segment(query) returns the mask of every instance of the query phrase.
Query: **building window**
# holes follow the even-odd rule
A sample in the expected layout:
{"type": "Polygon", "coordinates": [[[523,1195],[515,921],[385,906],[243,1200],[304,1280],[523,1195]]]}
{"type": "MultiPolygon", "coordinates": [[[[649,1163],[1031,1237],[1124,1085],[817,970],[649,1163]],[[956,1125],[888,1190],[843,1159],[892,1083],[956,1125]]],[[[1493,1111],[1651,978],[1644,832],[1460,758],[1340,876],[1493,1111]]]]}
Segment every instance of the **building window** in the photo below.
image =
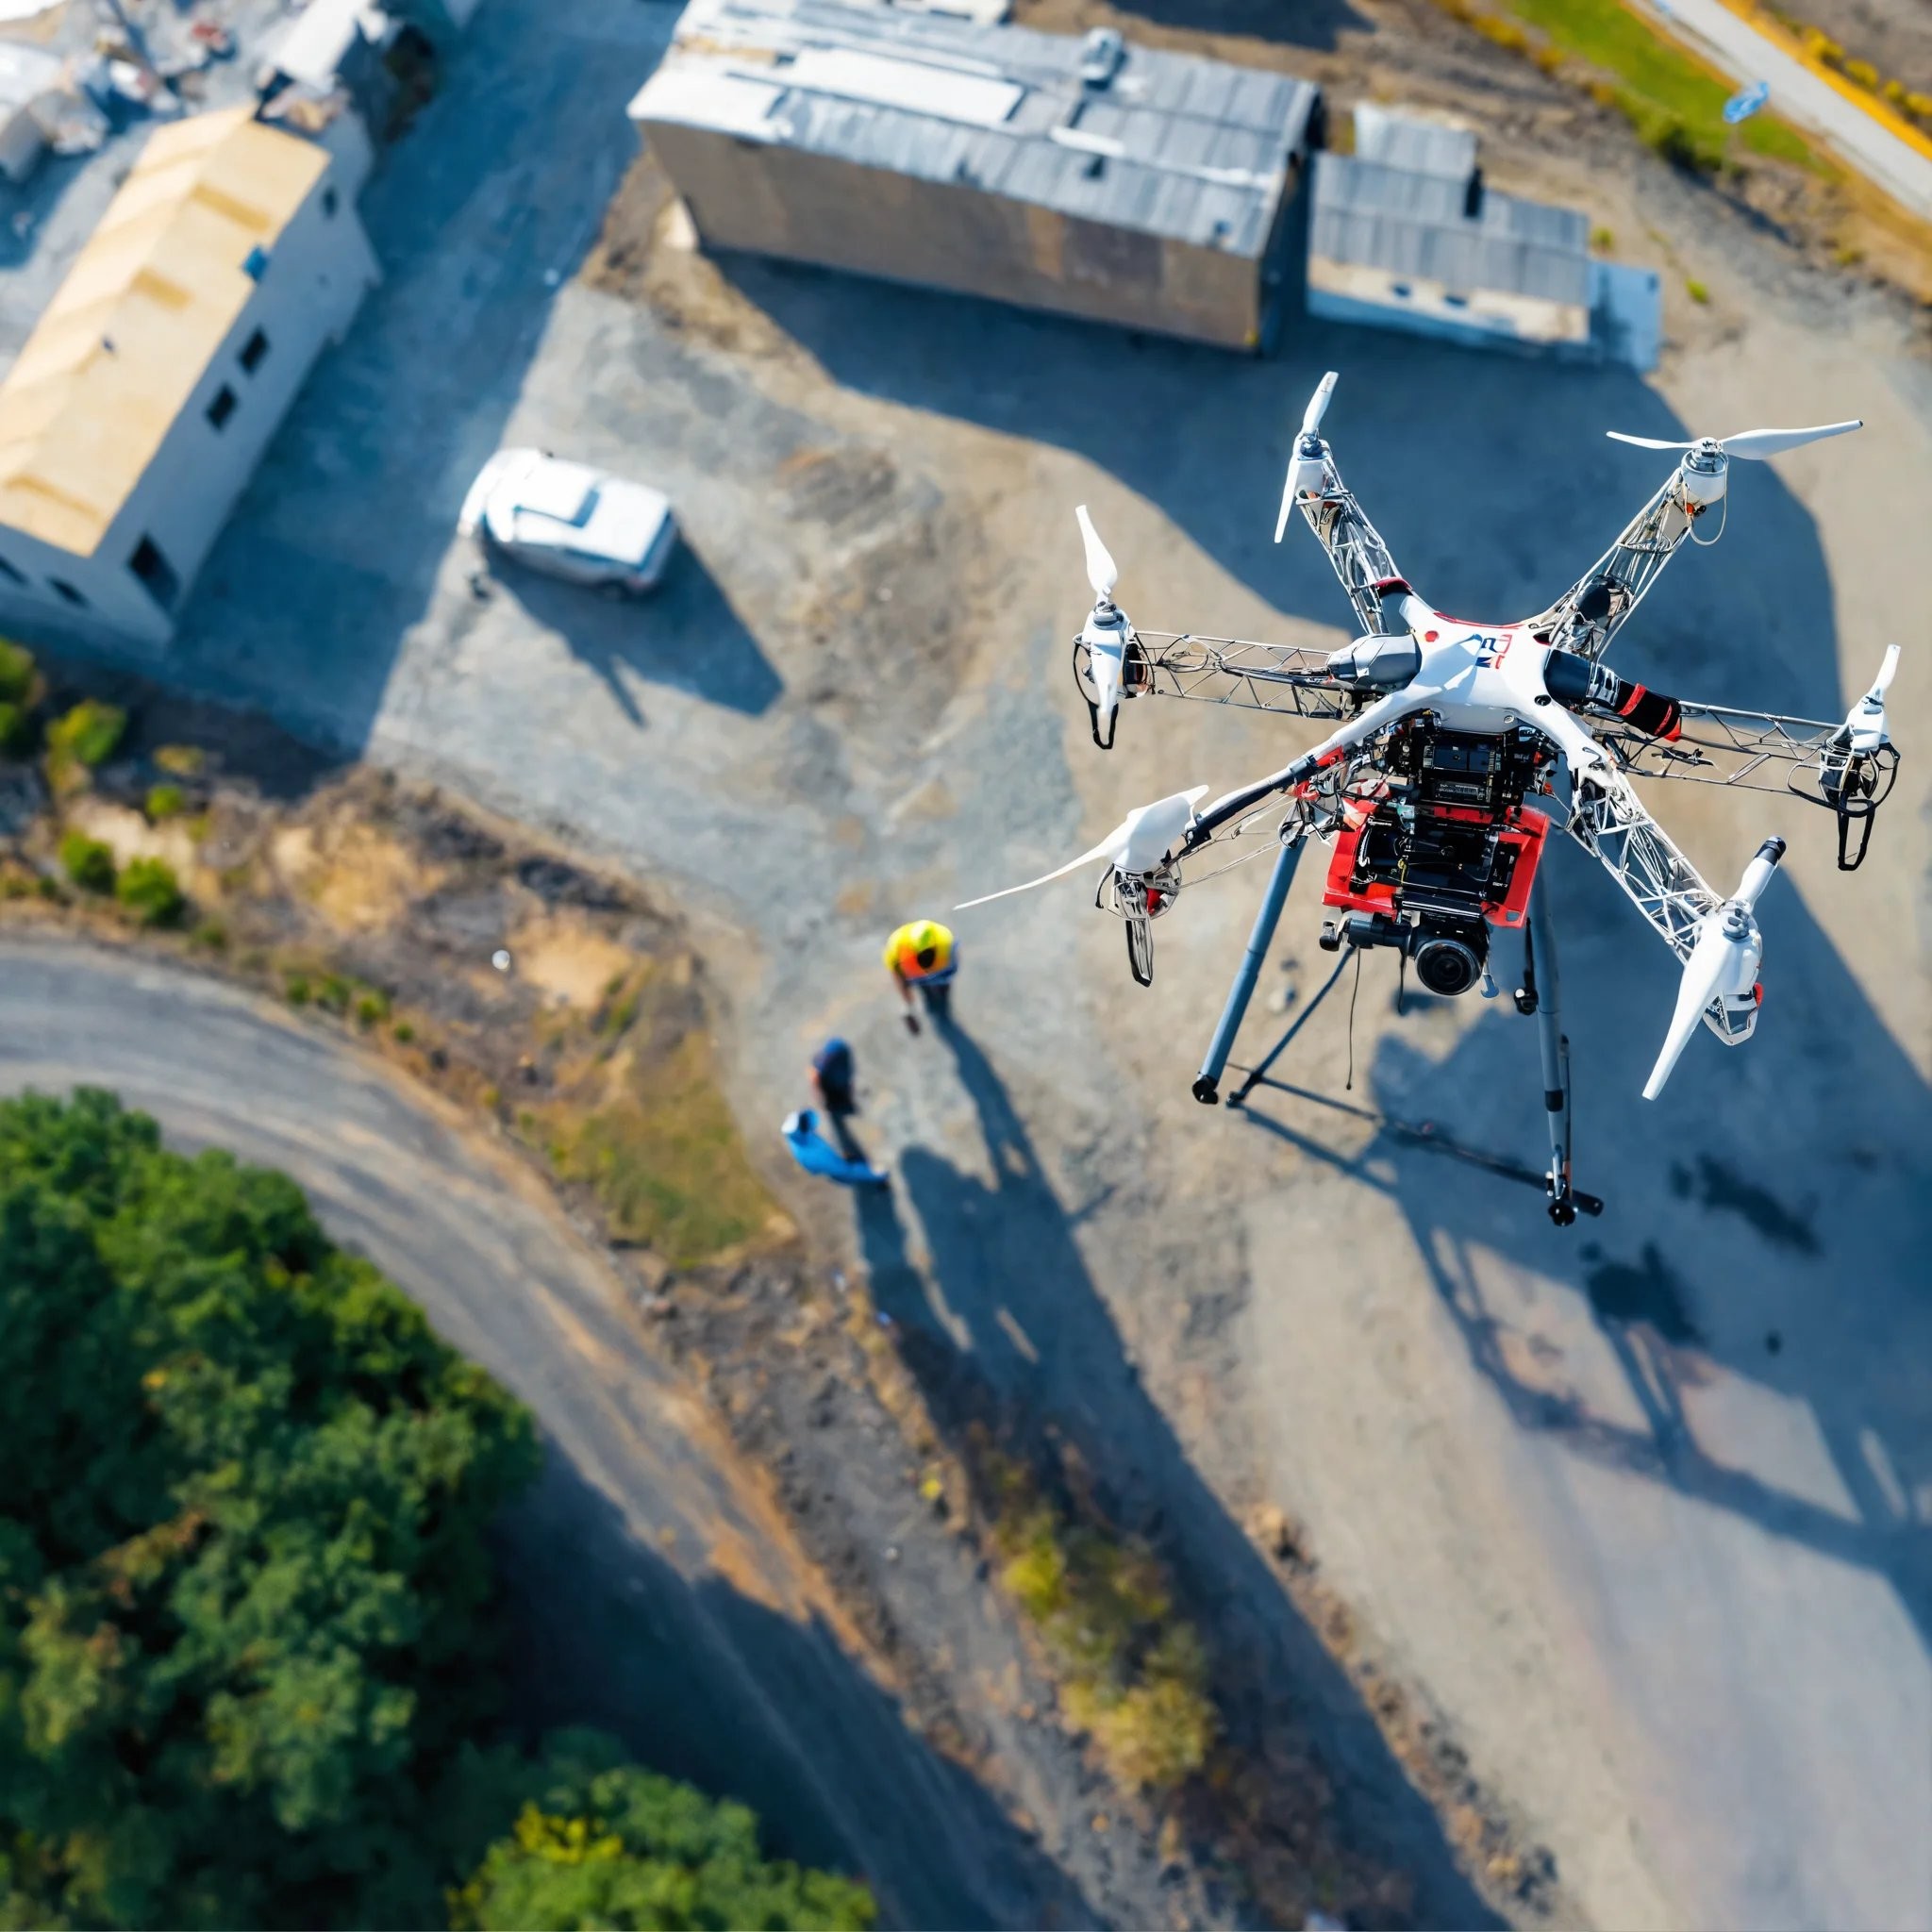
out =
{"type": "Polygon", "coordinates": [[[251,335],[240,353],[239,361],[243,372],[251,375],[256,373],[266,357],[270,345],[265,333],[258,328],[251,335]]]}
{"type": "Polygon", "coordinates": [[[63,579],[50,578],[51,587],[68,604],[83,608],[88,608],[88,599],[75,587],[63,579]]]}
{"type": "Polygon", "coordinates": [[[1468,308],[1469,297],[1457,293],[1445,293],[1442,299],[1446,307],[1458,309],[1468,308]]]}
{"type": "Polygon", "coordinates": [[[237,398],[234,391],[227,385],[224,384],[209,404],[206,412],[208,422],[217,430],[223,429],[237,407],[237,398]]]}
{"type": "Polygon", "coordinates": [[[158,604],[165,610],[173,608],[178,596],[180,587],[177,575],[151,537],[143,535],[129,560],[129,569],[158,604]]]}
{"type": "Polygon", "coordinates": [[[25,575],[4,557],[0,557],[0,577],[13,584],[25,586],[27,580],[25,575]]]}
{"type": "Polygon", "coordinates": [[[1391,285],[1391,294],[1399,299],[1406,300],[1409,299],[1412,292],[1411,286],[1407,282],[1398,281],[1391,285]]]}
{"type": "Polygon", "coordinates": [[[242,265],[243,271],[250,278],[258,282],[265,274],[270,262],[270,253],[258,244],[250,249],[242,265]]]}
{"type": "Polygon", "coordinates": [[[322,198],[323,212],[325,218],[333,218],[338,211],[339,200],[337,190],[332,186],[325,189],[322,198]]]}

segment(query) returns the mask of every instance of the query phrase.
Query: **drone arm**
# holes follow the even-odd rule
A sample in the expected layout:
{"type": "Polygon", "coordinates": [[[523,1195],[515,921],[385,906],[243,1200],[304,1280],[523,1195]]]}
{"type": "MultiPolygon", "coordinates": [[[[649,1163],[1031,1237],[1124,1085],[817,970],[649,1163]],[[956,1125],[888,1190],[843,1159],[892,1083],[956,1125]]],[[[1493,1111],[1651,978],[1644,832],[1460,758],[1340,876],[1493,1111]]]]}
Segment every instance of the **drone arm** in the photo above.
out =
{"type": "Polygon", "coordinates": [[[1282,541],[1291,507],[1297,507],[1324,550],[1356,613],[1357,631],[1368,634],[1384,629],[1378,589],[1402,580],[1386,543],[1341,476],[1328,445],[1318,437],[1305,434],[1297,444],[1297,454],[1289,475],[1274,541],[1282,541]]]}
{"type": "Polygon", "coordinates": [[[1181,849],[1183,856],[1201,849],[1221,828],[1239,821],[1272,796],[1292,791],[1353,748],[1408,713],[1427,707],[1437,693],[1410,689],[1392,693],[1373,704],[1281,771],[1224,795],[1195,815],[1181,849]]]}
{"type": "Polygon", "coordinates": [[[1693,530],[1693,509],[1684,491],[1681,470],[1674,471],[1630,522],[1608,551],[1546,611],[1527,621],[1526,628],[1551,644],[1592,662],[1601,658],[1664,567],[1693,530]]]}

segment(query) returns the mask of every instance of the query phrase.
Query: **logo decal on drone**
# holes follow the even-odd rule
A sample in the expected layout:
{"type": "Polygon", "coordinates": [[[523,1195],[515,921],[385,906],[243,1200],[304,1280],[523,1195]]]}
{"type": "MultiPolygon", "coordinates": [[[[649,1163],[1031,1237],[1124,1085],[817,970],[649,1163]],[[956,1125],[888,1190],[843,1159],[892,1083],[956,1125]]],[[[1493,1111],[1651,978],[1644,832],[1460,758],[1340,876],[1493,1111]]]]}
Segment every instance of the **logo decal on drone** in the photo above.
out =
{"type": "Polygon", "coordinates": [[[1460,641],[1466,647],[1473,647],[1475,653],[1475,663],[1478,668],[1493,669],[1499,666],[1510,648],[1512,634],[1491,634],[1473,633],[1460,641]]]}

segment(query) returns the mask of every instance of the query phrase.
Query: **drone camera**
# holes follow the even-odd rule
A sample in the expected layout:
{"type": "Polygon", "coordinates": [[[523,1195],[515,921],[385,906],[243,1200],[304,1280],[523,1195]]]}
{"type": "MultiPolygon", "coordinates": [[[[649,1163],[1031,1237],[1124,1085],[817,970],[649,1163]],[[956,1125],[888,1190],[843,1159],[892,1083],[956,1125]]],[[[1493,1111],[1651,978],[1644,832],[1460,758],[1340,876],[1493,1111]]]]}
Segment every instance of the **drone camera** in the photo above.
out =
{"type": "Polygon", "coordinates": [[[1344,944],[1356,949],[1390,946],[1407,955],[1415,966],[1417,976],[1426,991],[1441,997],[1456,997],[1469,991],[1483,979],[1488,958],[1488,927],[1484,922],[1425,913],[1416,924],[1405,924],[1383,914],[1356,911],[1324,924],[1319,941],[1324,950],[1337,951],[1344,944]]]}

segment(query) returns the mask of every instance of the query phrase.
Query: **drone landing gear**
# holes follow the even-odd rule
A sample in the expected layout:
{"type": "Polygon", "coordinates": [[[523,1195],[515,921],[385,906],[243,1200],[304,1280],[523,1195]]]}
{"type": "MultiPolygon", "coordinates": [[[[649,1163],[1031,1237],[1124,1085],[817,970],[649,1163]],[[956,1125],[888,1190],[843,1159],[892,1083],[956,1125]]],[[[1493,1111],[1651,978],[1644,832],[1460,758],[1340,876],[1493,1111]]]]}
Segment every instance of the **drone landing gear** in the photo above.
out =
{"type": "Polygon", "coordinates": [[[1545,888],[1532,889],[1524,944],[1523,983],[1514,995],[1518,1011],[1538,1018],[1544,1102],[1552,1145],[1552,1162],[1542,1181],[1549,1197],[1547,1212],[1557,1226],[1573,1225],[1579,1210],[1593,1217],[1603,1213],[1602,1199],[1574,1189],[1571,1176],[1573,1115],[1568,1041],[1560,1026],[1560,988],[1556,945],[1545,888]]]}
{"type": "MultiPolygon", "coordinates": [[[[1306,834],[1298,833],[1281,845],[1244,955],[1208,1052],[1192,1088],[1193,1098],[1205,1105],[1215,1105],[1219,1097],[1219,1083],[1274,934],[1302,854],[1306,834]]],[[[1238,1105],[1252,1082],[1252,1077],[1229,1104],[1238,1105]]]]}

